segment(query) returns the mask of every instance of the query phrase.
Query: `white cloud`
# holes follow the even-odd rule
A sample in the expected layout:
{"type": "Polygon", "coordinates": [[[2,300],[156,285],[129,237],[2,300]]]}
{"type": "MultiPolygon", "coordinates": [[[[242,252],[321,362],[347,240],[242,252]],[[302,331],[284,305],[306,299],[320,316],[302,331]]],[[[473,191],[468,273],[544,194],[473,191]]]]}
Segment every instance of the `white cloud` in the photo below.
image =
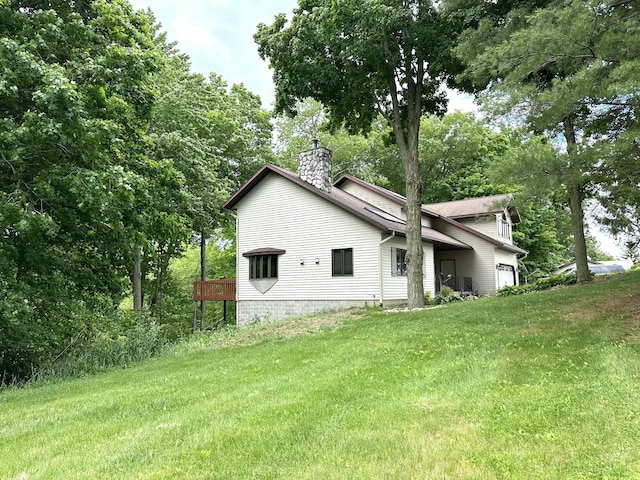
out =
{"type": "Polygon", "coordinates": [[[216,28],[209,23],[205,24],[201,23],[207,18],[193,15],[193,12],[189,15],[182,11],[178,11],[170,27],[171,37],[175,39],[178,43],[178,49],[190,55],[194,61],[209,58],[215,55],[216,58],[226,64],[231,64],[233,56],[230,51],[230,46],[224,43],[216,34],[216,28]]]}
{"type": "Polygon", "coordinates": [[[197,24],[196,18],[189,16],[183,12],[179,11],[170,26],[170,27],[180,46],[186,50],[196,48],[209,47],[214,43],[214,39],[210,30],[206,27],[197,24]]]}
{"type": "Polygon", "coordinates": [[[473,112],[477,114],[479,110],[478,106],[474,101],[473,95],[466,93],[451,89],[446,89],[448,98],[449,99],[448,106],[448,112],[460,111],[463,112],[473,112]]]}

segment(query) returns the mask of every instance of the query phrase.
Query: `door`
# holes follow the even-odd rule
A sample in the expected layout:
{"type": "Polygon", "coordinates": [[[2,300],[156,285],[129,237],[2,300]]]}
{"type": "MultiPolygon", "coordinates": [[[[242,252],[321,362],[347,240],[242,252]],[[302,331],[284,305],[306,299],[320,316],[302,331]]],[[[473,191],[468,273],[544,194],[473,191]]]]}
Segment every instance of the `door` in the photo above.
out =
{"type": "Polygon", "coordinates": [[[498,269],[498,289],[507,286],[512,286],[516,284],[515,279],[515,268],[511,265],[499,264],[498,269]]]}
{"type": "Polygon", "coordinates": [[[438,282],[438,286],[446,285],[456,290],[456,268],[455,259],[440,260],[440,270],[438,282]]]}

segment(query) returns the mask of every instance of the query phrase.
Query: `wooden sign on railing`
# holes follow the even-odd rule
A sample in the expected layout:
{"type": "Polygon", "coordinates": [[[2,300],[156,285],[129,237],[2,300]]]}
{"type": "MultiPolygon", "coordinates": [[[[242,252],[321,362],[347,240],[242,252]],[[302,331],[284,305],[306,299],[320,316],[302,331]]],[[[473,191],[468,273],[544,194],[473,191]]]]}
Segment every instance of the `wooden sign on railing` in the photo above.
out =
{"type": "Polygon", "coordinates": [[[236,300],[236,283],[235,279],[221,279],[219,280],[214,280],[198,281],[193,284],[194,288],[193,293],[194,301],[211,301],[236,300]]]}

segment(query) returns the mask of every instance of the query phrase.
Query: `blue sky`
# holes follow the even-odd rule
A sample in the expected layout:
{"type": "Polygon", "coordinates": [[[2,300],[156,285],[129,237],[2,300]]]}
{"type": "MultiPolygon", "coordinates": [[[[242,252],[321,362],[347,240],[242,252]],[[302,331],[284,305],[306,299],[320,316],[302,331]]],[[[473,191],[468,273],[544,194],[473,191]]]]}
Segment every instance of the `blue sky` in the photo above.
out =
{"type": "Polygon", "coordinates": [[[177,48],[191,58],[192,70],[207,75],[211,72],[219,74],[229,84],[242,83],[252,92],[259,95],[265,108],[271,109],[274,93],[268,64],[260,59],[253,37],[259,23],[271,24],[276,14],[283,12],[289,17],[297,4],[295,0],[129,0],[135,10],[151,9],[167,35],[169,40],[178,42],[177,48]]]}

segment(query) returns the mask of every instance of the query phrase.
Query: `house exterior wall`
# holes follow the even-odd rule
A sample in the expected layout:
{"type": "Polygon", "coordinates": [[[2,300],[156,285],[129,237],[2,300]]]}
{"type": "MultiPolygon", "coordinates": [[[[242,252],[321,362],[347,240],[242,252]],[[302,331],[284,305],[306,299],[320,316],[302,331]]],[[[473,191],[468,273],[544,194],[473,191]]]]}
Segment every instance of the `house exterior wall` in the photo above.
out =
{"type": "Polygon", "coordinates": [[[439,262],[444,259],[456,259],[457,276],[470,276],[478,285],[478,294],[483,295],[495,295],[497,282],[497,262],[496,251],[501,252],[502,263],[517,265],[516,255],[497,249],[495,245],[472,234],[442,221],[436,221],[436,228],[444,233],[472,246],[474,251],[462,250],[441,251],[436,253],[436,275],[439,271],[439,262]]]}
{"type": "Polygon", "coordinates": [[[372,305],[379,301],[379,245],[381,238],[380,230],[316,195],[276,174],[269,174],[237,203],[237,321],[240,326],[259,319],[277,320],[285,317],[354,306],[372,305]],[[273,248],[287,250],[278,259],[278,280],[265,294],[258,291],[249,280],[249,260],[241,254],[259,248],[273,248]],[[332,249],[353,248],[353,276],[332,276],[332,249]]]}
{"type": "MultiPolygon", "coordinates": [[[[405,238],[398,237],[381,244],[382,273],[384,304],[387,305],[407,302],[407,275],[394,275],[394,269],[392,253],[392,249],[400,248],[407,250],[405,238]]],[[[424,275],[423,284],[423,288],[435,295],[434,268],[434,251],[432,243],[423,242],[423,271],[424,275]]]]}
{"type": "Polygon", "coordinates": [[[344,191],[390,214],[402,219],[406,218],[399,204],[390,200],[389,199],[370,190],[358,184],[351,181],[347,181],[339,187],[344,191]]]}
{"type": "MultiPolygon", "coordinates": [[[[340,189],[372,205],[401,219],[406,220],[406,216],[401,205],[360,185],[351,181],[347,181],[340,186],[340,189]]],[[[426,227],[432,227],[431,218],[423,215],[422,218],[422,225],[426,227]]]]}
{"type": "Polygon", "coordinates": [[[495,216],[491,215],[492,216],[486,216],[474,218],[457,220],[460,223],[472,228],[477,231],[493,238],[498,238],[497,224],[497,220],[495,216]]]}
{"type": "MultiPolygon", "coordinates": [[[[461,219],[456,221],[467,226],[479,232],[508,244],[513,244],[512,238],[512,234],[509,236],[500,236],[500,228],[502,213],[498,214],[494,214],[475,218],[476,219],[461,219]]],[[[509,215],[505,215],[509,230],[509,232],[512,232],[513,225],[509,215]]]]}

